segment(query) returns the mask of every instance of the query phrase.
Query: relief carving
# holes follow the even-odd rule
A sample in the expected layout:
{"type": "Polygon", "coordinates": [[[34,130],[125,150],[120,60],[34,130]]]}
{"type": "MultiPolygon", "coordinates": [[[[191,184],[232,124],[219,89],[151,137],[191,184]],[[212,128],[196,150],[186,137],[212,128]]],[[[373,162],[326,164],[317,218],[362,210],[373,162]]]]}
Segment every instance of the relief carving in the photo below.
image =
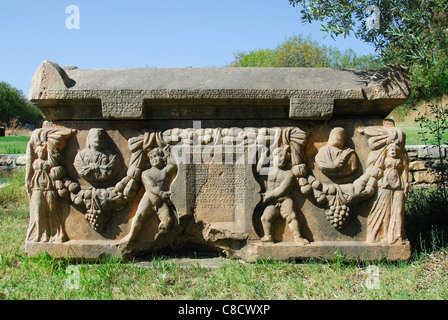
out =
{"type": "MultiPolygon", "coordinates": [[[[128,144],[131,154],[131,158],[126,175],[114,186],[106,188],[99,188],[93,187],[82,190],[76,193],[72,192],[70,198],[74,204],[81,207],[85,212],[85,219],[94,230],[98,232],[102,231],[110,217],[111,212],[121,209],[130,201],[135,197],[140,187],[143,163],[142,156],[145,148],[149,147],[146,145],[149,135],[129,139],[128,144]]],[[[96,149],[84,152],[91,159],[99,159],[102,164],[91,166],[95,170],[90,171],[92,175],[98,177],[97,181],[112,179],[117,173],[121,160],[107,148],[106,141],[105,131],[101,129],[90,130],[88,140],[92,141],[91,147],[96,149]],[[96,155],[96,158],[91,158],[90,155],[96,155]]]]}
{"type": "Polygon", "coordinates": [[[317,167],[329,178],[341,178],[349,176],[358,170],[358,159],[355,150],[352,149],[346,146],[347,135],[345,129],[340,127],[336,127],[331,130],[327,144],[324,147],[320,148],[315,158],[317,167]]]}
{"type": "Polygon", "coordinates": [[[43,251],[55,256],[82,259],[135,256],[168,248],[194,248],[219,250],[230,257],[254,261],[265,258],[282,260],[307,258],[332,259],[336,254],[351,259],[370,261],[409,259],[411,252],[403,227],[404,205],[408,189],[407,160],[404,134],[384,117],[409,97],[409,73],[401,66],[386,66],[381,71],[284,68],[243,70],[193,69],[152,70],[148,69],[102,70],[63,68],[45,60],[33,76],[30,98],[54,124],[45,122],[43,127],[34,131],[27,147],[26,188],[30,199],[30,221],[24,250],[32,257],[43,251]]]}
{"type": "MultiPolygon", "coordinates": [[[[141,145],[135,146],[135,141],[133,140],[128,142],[131,153],[131,161],[126,176],[119,181],[115,186],[104,188],[95,187],[90,185],[81,187],[79,183],[67,175],[66,170],[58,169],[54,182],[55,189],[60,197],[68,201],[82,212],[91,228],[98,232],[103,230],[110,217],[111,212],[121,209],[127,202],[131,201],[137,193],[140,186],[140,181],[141,171],[139,167],[141,163],[139,159],[141,145]]],[[[90,183],[106,181],[116,176],[121,160],[108,149],[106,132],[102,129],[90,129],[87,141],[87,147],[76,154],[74,165],[75,169],[90,183]]]]}
{"type": "Polygon", "coordinates": [[[28,192],[30,203],[30,221],[27,233],[27,241],[34,242],[49,242],[60,243],[68,240],[64,227],[64,220],[63,213],[60,207],[61,204],[55,184],[55,180],[65,175],[66,171],[62,164],[63,162],[61,152],[65,146],[66,140],[73,134],[74,130],[63,128],[44,128],[34,131],[28,144],[27,149],[27,158],[25,184],[28,192]]]}
{"type": "MultiPolygon", "coordinates": [[[[204,181],[190,198],[184,200],[191,201],[193,212],[207,212],[204,228],[211,228],[213,222],[241,223],[240,210],[260,210],[254,218],[258,226],[262,243],[274,242],[274,222],[279,218],[284,219],[289,228],[296,243],[300,245],[310,244],[304,235],[302,214],[298,199],[305,196],[318,207],[325,209],[325,217],[336,230],[341,231],[351,220],[354,208],[359,202],[376,196],[367,221],[367,242],[386,244],[403,243],[405,237],[403,225],[404,205],[407,189],[407,161],[404,149],[404,133],[394,128],[368,127],[359,131],[366,137],[370,149],[364,173],[351,183],[320,182],[307,168],[304,148],[307,134],[297,127],[275,128],[172,129],[161,132],[145,132],[128,140],[130,159],[126,176],[113,186],[102,188],[94,186],[95,182],[106,182],[115,177],[120,169],[121,159],[112,152],[108,144],[106,131],[102,129],[90,129],[87,139],[86,148],[77,153],[73,164],[79,175],[92,185],[81,186],[79,182],[68,177],[61,154],[67,140],[75,131],[70,129],[48,127],[35,131],[28,147],[29,161],[27,176],[27,186],[30,197],[30,225],[26,240],[61,242],[68,240],[63,227],[63,218],[59,214],[59,198],[66,199],[83,212],[89,225],[99,233],[103,230],[111,214],[133,200],[143,183],[144,193],[130,222],[130,232],[118,242],[125,245],[136,240],[141,232],[145,221],[151,216],[157,216],[159,222],[154,240],[169,232],[179,220],[176,208],[171,201],[171,186],[179,170],[178,161],[198,160],[204,168],[204,181]],[[241,186],[245,186],[245,180],[235,168],[246,168],[234,162],[242,156],[250,165],[254,165],[260,188],[253,191],[261,196],[261,201],[258,205],[243,207],[247,196],[241,186]],[[264,149],[257,162],[251,162],[254,158],[253,150],[264,149]],[[181,150],[194,151],[186,157],[178,157],[181,150]],[[216,196],[216,202],[210,202],[216,196]]],[[[331,130],[327,144],[319,150],[315,158],[317,168],[331,179],[349,177],[359,168],[359,161],[355,150],[346,146],[347,136],[344,128],[336,127],[331,130]]],[[[244,237],[223,226],[221,231],[231,232],[233,238],[244,242],[247,237],[245,232],[244,237]]],[[[195,184],[203,180],[197,179],[202,171],[194,169],[195,184]]],[[[186,187],[191,176],[186,175],[186,187]]]]}
{"type": "Polygon", "coordinates": [[[269,149],[262,153],[257,166],[257,173],[261,176],[265,177],[264,181],[265,192],[262,193],[262,201],[263,213],[261,219],[264,236],[260,239],[264,242],[274,242],[272,226],[276,218],[280,216],[285,219],[293,235],[295,242],[301,245],[309,244],[309,241],[303,237],[300,225],[295,208],[292,193],[297,186],[297,178],[301,177],[306,174],[306,167],[303,161],[304,159],[302,146],[307,135],[298,128],[286,128],[281,131],[280,140],[282,145],[273,149],[270,161],[268,158],[269,149]],[[269,168],[262,168],[265,163],[269,164],[269,168]]]}
{"type": "MultiPolygon", "coordinates": [[[[266,181],[266,192],[262,194],[262,202],[264,209],[261,219],[264,235],[261,240],[265,242],[273,242],[273,235],[272,224],[279,215],[285,219],[294,237],[295,242],[304,245],[310,242],[302,237],[299,223],[294,208],[294,204],[290,194],[296,183],[295,177],[291,170],[291,155],[289,150],[289,146],[285,146],[274,149],[268,175],[266,181]]],[[[260,164],[264,162],[267,155],[265,152],[260,159],[260,164]]],[[[261,173],[261,166],[257,165],[257,172],[261,173]]]]}
{"type": "Polygon", "coordinates": [[[110,150],[107,138],[107,134],[105,130],[98,128],[90,129],[86,141],[86,148],[79,151],[76,156],[74,162],[74,166],[80,177],[81,177],[90,182],[101,182],[109,180],[116,176],[119,171],[120,171],[121,159],[110,150]]]}
{"type": "Polygon", "coordinates": [[[169,161],[169,154],[167,150],[157,147],[149,151],[148,156],[151,167],[143,172],[141,176],[142,181],[145,188],[145,193],[140,201],[135,215],[132,220],[131,229],[128,235],[121,240],[121,243],[133,241],[138,235],[142,227],[145,220],[152,214],[157,214],[159,221],[157,237],[167,232],[172,224],[174,215],[173,206],[170,200],[170,186],[176,174],[177,166],[173,164],[169,161]]]}
{"type": "Polygon", "coordinates": [[[299,179],[299,185],[303,194],[314,198],[318,204],[326,206],[326,219],[338,230],[342,230],[350,220],[352,215],[351,207],[356,205],[361,201],[368,199],[376,195],[375,200],[368,217],[367,226],[367,242],[386,244],[403,243],[405,239],[404,226],[404,204],[408,188],[407,155],[405,151],[405,135],[400,129],[394,128],[368,127],[359,131],[366,136],[368,145],[370,149],[364,173],[352,183],[344,184],[322,183],[313,176],[304,177],[299,179]]]}
{"type": "Polygon", "coordinates": [[[405,210],[404,206],[408,189],[407,155],[405,149],[405,135],[401,130],[394,128],[372,128],[365,129],[364,133],[368,138],[368,143],[372,150],[369,162],[373,168],[377,170],[378,184],[378,192],[368,217],[367,226],[367,241],[371,243],[394,244],[402,244],[406,238],[404,230],[404,214],[405,210]]]}
{"type": "Polygon", "coordinates": [[[345,193],[342,188],[338,185],[333,185],[334,191],[327,196],[329,207],[325,212],[326,218],[334,228],[338,230],[342,230],[349,222],[351,218],[351,212],[350,203],[348,199],[350,194],[345,193]]]}

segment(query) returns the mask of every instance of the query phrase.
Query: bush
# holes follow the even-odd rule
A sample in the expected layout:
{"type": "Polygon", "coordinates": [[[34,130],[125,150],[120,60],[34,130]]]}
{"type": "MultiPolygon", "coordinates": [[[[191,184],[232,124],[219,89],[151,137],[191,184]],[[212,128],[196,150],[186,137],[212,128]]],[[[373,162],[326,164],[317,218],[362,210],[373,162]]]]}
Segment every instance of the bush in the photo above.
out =
{"type": "Polygon", "coordinates": [[[22,126],[28,123],[38,127],[42,126],[43,117],[39,109],[27,100],[23,94],[23,92],[13,87],[9,84],[5,82],[0,82],[0,123],[5,126],[9,126],[13,122],[19,122],[22,126]]]}
{"type": "Polygon", "coordinates": [[[420,251],[431,251],[441,247],[445,247],[448,243],[448,200],[444,195],[443,191],[439,188],[431,188],[411,189],[406,202],[406,208],[405,227],[408,238],[415,250],[420,251]]]}
{"type": "Polygon", "coordinates": [[[300,35],[294,35],[274,49],[261,49],[248,52],[239,52],[235,54],[235,60],[229,65],[233,67],[311,67],[315,68],[319,67],[340,68],[354,68],[376,70],[383,66],[381,60],[373,55],[357,55],[355,51],[351,49],[341,52],[337,48],[321,45],[317,42],[312,40],[311,37],[304,38],[300,35]]]}

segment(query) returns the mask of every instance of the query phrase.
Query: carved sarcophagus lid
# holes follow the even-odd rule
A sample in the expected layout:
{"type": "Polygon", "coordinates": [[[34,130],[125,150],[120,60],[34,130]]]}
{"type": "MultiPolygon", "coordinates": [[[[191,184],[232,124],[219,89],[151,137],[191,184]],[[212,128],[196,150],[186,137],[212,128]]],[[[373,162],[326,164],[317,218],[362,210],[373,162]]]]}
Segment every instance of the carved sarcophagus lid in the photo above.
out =
{"type": "Polygon", "coordinates": [[[33,133],[27,148],[26,186],[30,196],[30,220],[25,247],[30,256],[44,250],[56,256],[91,259],[107,256],[129,256],[170,248],[194,247],[198,250],[215,250],[249,261],[257,259],[330,258],[336,253],[360,260],[401,260],[409,258],[410,248],[403,228],[404,206],[408,185],[404,134],[385,118],[395,107],[407,100],[410,90],[407,68],[400,65],[388,65],[377,71],[298,68],[79,69],[75,67],[62,67],[50,61],[43,61],[33,76],[29,97],[42,111],[48,121],[33,133]]]}
{"type": "Polygon", "coordinates": [[[81,120],[120,119],[227,119],[230,114],[232,119],[268,119],[272,118],[313,119],[322,120],[340,116],[387,116],[397,105],[401,104],[408,98],[410,87],[406,68],[399,65],[389,65],[378,71],[367,71],[348,69],[312,68],[194,68],[172,69],[143,68],[139,69],[79,69],[75,67],[62,68],[53,62],[44,61],[35,72],[28,98],[41,108],[48,120],[74,119],[81,120]]]}

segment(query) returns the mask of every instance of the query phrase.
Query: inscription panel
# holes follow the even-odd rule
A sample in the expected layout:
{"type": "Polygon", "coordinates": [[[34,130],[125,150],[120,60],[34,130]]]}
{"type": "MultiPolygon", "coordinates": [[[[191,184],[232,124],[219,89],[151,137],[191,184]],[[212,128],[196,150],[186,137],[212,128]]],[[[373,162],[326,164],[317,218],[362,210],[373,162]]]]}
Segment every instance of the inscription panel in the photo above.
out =
{"type": "Polygon", "coordinates": [[[245,180],[241,178],[242,170],[243,165],[221,164],[213,163],[210,165],[196,165],[196,189],[198,192],[195,202],[195,213],[197,218],[209,222],[235,222],[235,216],[237,208],[244,207],[245,198],[244,193],[245,180]]]}
{"type": "Polygon", "coordinates": [[[327,99],[323,98],[321,99],[317,98],[313,99],[305,98],[292,98],[290,101],[290,110],[289,117],[292,119],[330,119],[333,115],[333,111],[334,99],[327,99]]]}
{"type": "Polygon", "coordinates": [[[138,118],[142,117],[143,113],[143,100],[136,99],[125,99],[117,97],[109,100],[104,100],[103,98],[102,105],[102,114],[104,118],[138,118]]]}

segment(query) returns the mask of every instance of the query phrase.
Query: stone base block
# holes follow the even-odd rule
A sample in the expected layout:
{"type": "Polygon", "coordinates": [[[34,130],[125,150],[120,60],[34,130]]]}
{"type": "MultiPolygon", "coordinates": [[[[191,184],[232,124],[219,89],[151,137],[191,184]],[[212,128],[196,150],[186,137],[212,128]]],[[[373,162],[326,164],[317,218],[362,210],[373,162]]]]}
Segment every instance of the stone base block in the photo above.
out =
{"type": "Polygon", "coordinates": [[[90,241],[73,240],[62,243],[36,242],[25,242],[25,252],[31,257],[37,257],[43,252],[48,254],[55,258],[81,259],[87,261],[102,259],[109,257],[116,257],[120,258],[122,255],[117,245],[117,241],[90,241]]]}
{"type": "MultiPolygon", "coordinates": [[[[362,242],[351,241],[337,242],[329,241],[313,242],[308,245],[298,245],[294,242],[265,243],[259,241],[249,242],[249,243],[241,249],[233,252],[232,256],[243,260],[247,262],[253,262],[266,259],[271,260],[288,260],[293,259],[304,260],[308,259],[329,260],[342,256],[347,259],[358,261],[379,261],[383,260],[394,261],[404,261],[409,259],[411,255],[411,247],[409,243],[390,245],[371,244],[362,242]]],[[[25,242],[25,249],[28,255],[32,257],[36,257],[43,252],[45,252],[56,258],[81,259],[89,261],[112,257],[125,258],[126,256],[120,247],[118,241],[76,241],[75,240],[62,243],[43,243],[25,242]]]]}
{"type": "Polygon", "coordinates": [[[250,243],[238,253],[238,257],[246,261],[251,262],[264,259],[272,260],[307,259],[313,258],[320,260],[328,260],[336,258],[338,256],[342,256],[347,259],[359,261],[379,261],[383,260],[396,261],[403,261],[409,259],[411,254],[411,247],[408,241],[404,244],[392,245],[370,244],[369,243],[350,241],[339,242],[327,241],[313,242],[308,245],[298,245],[293,242],[265,243],[257,242],[250,243]]]}

